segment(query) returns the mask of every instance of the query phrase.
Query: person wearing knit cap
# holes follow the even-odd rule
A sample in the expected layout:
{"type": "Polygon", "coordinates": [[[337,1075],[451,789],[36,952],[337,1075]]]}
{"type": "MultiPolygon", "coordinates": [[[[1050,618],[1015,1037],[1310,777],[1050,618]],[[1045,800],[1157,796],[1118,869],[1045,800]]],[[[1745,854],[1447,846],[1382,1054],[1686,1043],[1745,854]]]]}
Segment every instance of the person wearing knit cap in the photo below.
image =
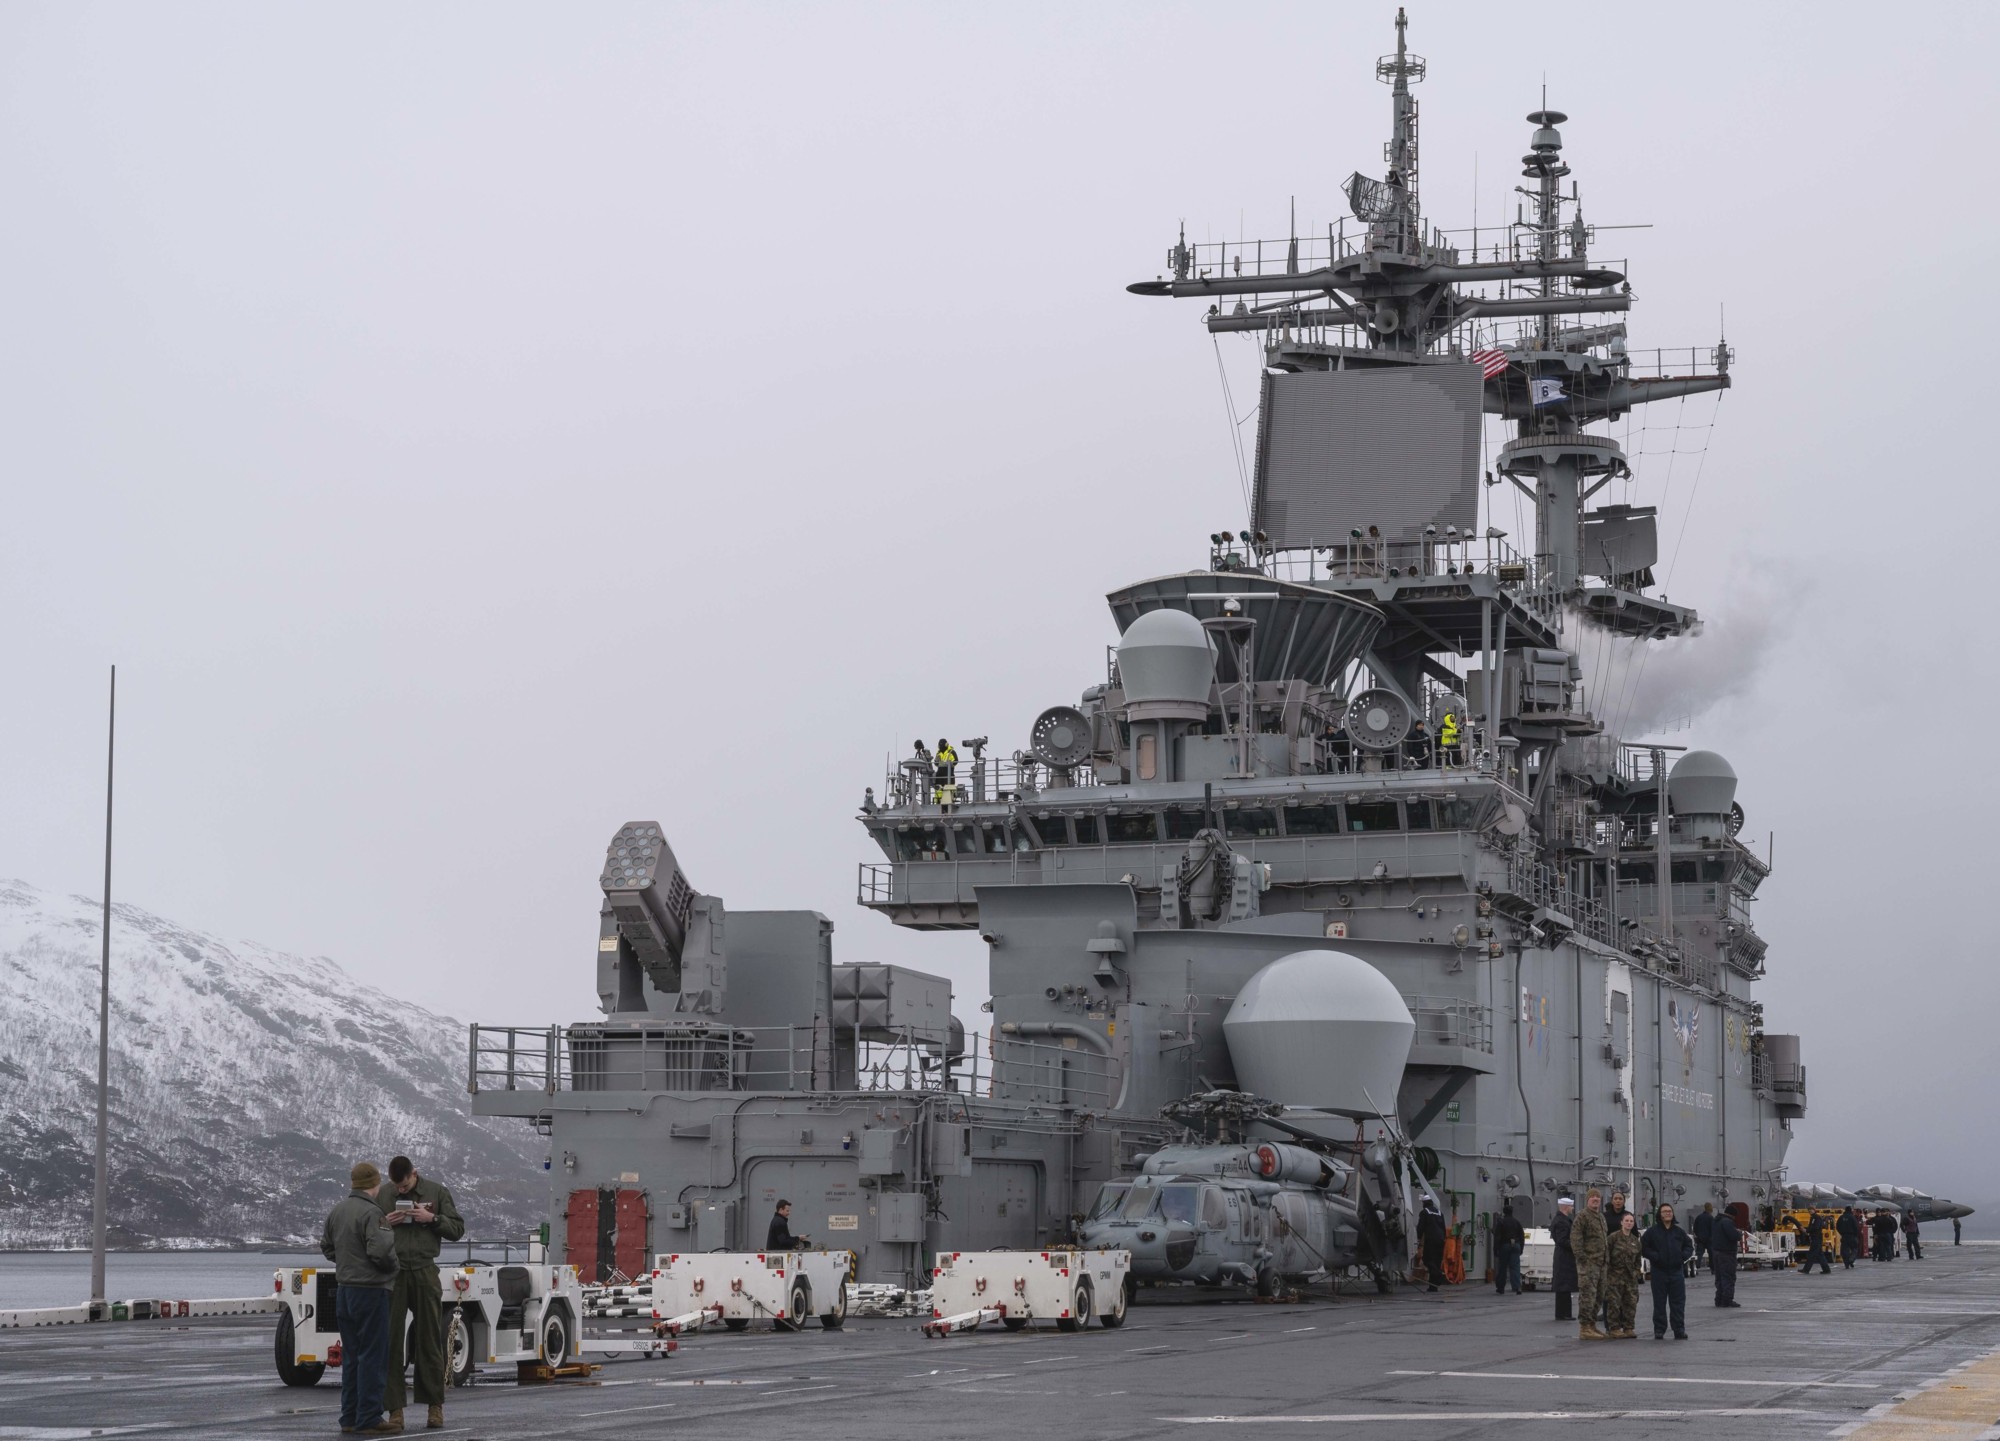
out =
{"type": "Polygon", "coordinates": [[[1574,1223],[1574,1199],[1565,1194],[1558,1200],[1558,1213],[1548,1228],[1553,1242],[1552,1287],[1555,1297],[1555,1317],[1559,1322],[1572,1319],[1572,1294],[1578,1290],[1578,1273],[1570,1242],[1574,1223]]]}
{"type": "Polygon", "coordinates": [[[382,1402],[387,1379],[389,1299],[397,1268],[394,1237],[375,1201],[383,1180],[375,1164],[361,1160],[350,1169],[350,1194],[331,1209],[324,1226],[320,1251],[335,1266],[337,1320],[342,1344],[341,1431],[369,1434],[393,1434],[401,1429],[385,1418],[382,1402]]]}

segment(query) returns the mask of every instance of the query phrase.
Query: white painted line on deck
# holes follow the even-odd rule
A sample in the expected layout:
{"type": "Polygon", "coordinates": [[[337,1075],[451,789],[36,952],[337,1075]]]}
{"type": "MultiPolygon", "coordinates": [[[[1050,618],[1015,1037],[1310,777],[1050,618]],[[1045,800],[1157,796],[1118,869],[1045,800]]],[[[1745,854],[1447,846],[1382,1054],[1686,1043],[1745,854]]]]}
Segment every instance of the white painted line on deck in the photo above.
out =
{"type": "Polygon", "coordinates": [[[644,1405],[639,1405],[577,1413],[579,1419],[593,1417],[618,1414],[625,1414],[662,1409],[670,1409],[680,1403],[655,1403],[644,1405]]]}
{"type": "Polygon", "coordinates": [[[1218,1424],[1315,1424],[1559,1420],[1599,1421],[1631,1419],[1754,1418],[1787,1415],[1804,1416],[1818,1414],[1803,1408],[1746,1408],[1644,1409],[1581,1411],[1459,1411],[1380,1413],[1307,1413],[1262,1415],[1163,1416],[1155,1419],[1165,1423],[1197,1425],[1218,1424]]]}
{"type": "Polygon", "coordinates": [[[1290,1328],[1282,1334],[1297,1334],[1307,1332],[1316,1331],[1317,1326],[1305,1326],[1297,1328],[1290,1328]]]}
{"type": "Polygon", "coordinates": [[[1775,1388],[1814,1387],[1845,1389],[1882,1389],[1879,1384],[1856,1382],[1742,1379],[1724,1379],[1696,1377],[1625,1375],[1582,1373],[1524,1373],[1412,1370],[1393,1370],[1385,1373],[1394,1376],[1483,1379],[1635,1382],[1668,1384],[1771,1387],[1775,1388]]]}

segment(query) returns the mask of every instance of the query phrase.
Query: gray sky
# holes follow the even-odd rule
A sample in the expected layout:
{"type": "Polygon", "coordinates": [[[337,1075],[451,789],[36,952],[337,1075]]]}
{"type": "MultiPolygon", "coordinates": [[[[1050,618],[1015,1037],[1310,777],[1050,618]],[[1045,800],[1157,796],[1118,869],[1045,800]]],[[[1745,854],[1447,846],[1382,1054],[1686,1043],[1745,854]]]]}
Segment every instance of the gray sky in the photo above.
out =
{"type": "MultiPolygon", "coordinates": [[[[895,960],[953,974],[967,1015],[985,989],[976,939],[902,934],[852,904],[861,792],[915,736],[991,734],[1002,751],[1102,672],[1110,586],[1202,561],[1206,534],[1243,513],[1215,360],[1195,307],[1133,298],[1186,217],[1191,238],[1284,234],[1289,197],[1321,229],[1350,170],[1380,171],[1388,98],[1371,76],[1394,6],[129,6],[13,4],[0,11],[4,520],[0,522],[0,874],[95,894],[100,860],[104,665],[122,666],[119,895],[191,925],[335,958],[370,981],[464,1018],[527,1023],[588,1013],[601,847],[623,819],[659,819],[700,887],[738,907],[811,906],[835,918],[837,958],[895,960]]],[[[1737,764],[1750,835],[1777,831],[1777,870],[1761,903],[1770,1026],[1804,1033],[1812,1099],[1793,1174],[2000,1199],[2000,1132],[1989,1100],[1996,948],[1979,921],[1995,803],[1987,559],[1997,508],[1980,425],[1994,373],[1993,8],[1830,5],[1516,6],[1416,4],[1426,210],[1441,225],[1469,223],[1503,217],[1545,75],[1591,220],[1657,226],[1604,236],[1597,252],[1632,258],[1634,347],[1712,344],[1724,304],[1738,387],[1647,421],[1638,498],[1686,529],[1668,592],[1715,617],[1688,657],[1648,663],[1648,710],[1667,718],[1728,695],[1672,740],[1715,746],[1737,764]]],[[[1253,393],[1254,348],[1222,347],[1240,405],[1253,393]]]]}

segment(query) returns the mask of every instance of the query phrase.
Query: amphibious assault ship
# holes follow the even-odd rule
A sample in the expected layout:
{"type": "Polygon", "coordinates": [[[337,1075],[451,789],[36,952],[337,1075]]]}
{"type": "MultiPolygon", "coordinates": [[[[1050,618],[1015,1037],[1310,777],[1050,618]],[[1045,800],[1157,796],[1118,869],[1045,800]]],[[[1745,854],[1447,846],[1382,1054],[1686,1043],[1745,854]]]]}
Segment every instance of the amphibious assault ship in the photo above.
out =
{"type": "MultiPolygon", "coordinates": [[[[1622,738],[1613,702],[1584,684],[1583,654],[1688,635],[1697,614],[1657,593],[1658,515],[1611,497],[1633,463],[1605,426],[1648,404],[1728,387],[1729,349],[1648,355],[1627,345],[1625,270],[1596,254],[1553,109],[1531,112],[1519,219],[1483,236],[1434,229],[1419,208],[1418,79],[1399,13],[1395,51],[1376,66],[1393,99],[1386,172],[1344,184],[1351,214],[1322,235],[1208,246],[1178,240],[1137,295],[1204,300],[1210,333],[1251,333],[1263,345],[1252,514],[1246,529],[1212,534],[1197,568],[1122,585],[1107,597],[1119,638],[1076,702],[1041,708],[1011,752],[978,737],[954,765],[920,751],[868,789],[857,819],[881,857],[860,865],[857,903],[906,928],[977,931],[989,948],[990,1023],[969,1042],[946,981],[902,967],[833,962],[831,921],[814,911],[738,912],[693,887],[656,820],[622,826],[606,852],[595,963],[602,1017],[565,1026],[473,1028],[469,1079],[479,1113],[529,1118],[548,1138],[555,1245],[586,1272],[637,1272],[654,1252],[759,1246],[776,1199],[793,1201],[792,1230],[855,1252],[861,1279],[915,1281],[936,1250],[1047,1246],[1071,1234],[1100,1187],[1189,1140],[1187,1097],[1246,1094],[1359,1163],[1337,1170],[1355,1203],[1354,1252],[1395,1271],[1411,1196],[1429,1185],[1473,1257],[1502,1201],[1544,1223],[1560,1194],[1590,1183],[1624,1186],[1636,1204],[1775,1200],[1793,1124],[1807,1109],[1798,1037],[1767,1032],[1753,991],[1766,959],[1750,910],[1770,867],[1743,842],[1735,774],[1721,756],[1622,738]],[[1481,485],[1516,487],[1533,505],[1531,538],[1480,525],[1481,485]],[[1394,983],[1388,1005],[1352,1008],[1366,974],[1394,983]],[[1482,466],[1484,417],[1513,433],[1482,466]]],[[[1262,1221],[1218,1219],[1254,1250],[1262,1221]]]]}

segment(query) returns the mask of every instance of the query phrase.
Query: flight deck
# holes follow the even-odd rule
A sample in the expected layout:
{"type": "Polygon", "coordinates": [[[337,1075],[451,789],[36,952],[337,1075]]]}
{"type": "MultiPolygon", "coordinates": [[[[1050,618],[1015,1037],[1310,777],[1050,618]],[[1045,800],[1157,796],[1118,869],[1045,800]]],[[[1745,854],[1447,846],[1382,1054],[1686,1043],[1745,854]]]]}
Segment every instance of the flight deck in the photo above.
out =
{"type": "MultiPolygon", "coordinates": [[[[842,1331],[696,1333],[669,1360],[609,1362],[592,1379],[525,1387],[494,1371],[449,1394],[443,1437],[808,1436],[896,1441],[1056,1434],[1110,1438],[1229,1434],[1358,1434],[1400,1438],[1547,1435],[1552,1426],[1603,1436],[1992,1436],[2000,1425],[2000,1244],[1933,1245],[1922,1262],[1871,1263],[1823,1277],[1787,1270],[1744,1274],[1736,1312],[1713,1309],[1706,1275],[1690,1284],[1689,1341],[1652,1341],[1643,1294],[1638,1341],[1578,1342],[1574,1323],[1556,1323],[1547,1293],[1498,1298],[1485,1284],[1273,1303],[1211,1299],[1211,1292],[1148,1293],[1120,1330],[987,1332],[927,1341],[915,1320],[851,1319],[842,1331]]],[[[337,1373],[311,1389],[286,1389],[272,1373],[272,1317],[159,1326],[130,1322],[0,1334],[0,1438],[47,1438],[194,1433],[253,1438],[337,1434],[337,1373]]]]}

